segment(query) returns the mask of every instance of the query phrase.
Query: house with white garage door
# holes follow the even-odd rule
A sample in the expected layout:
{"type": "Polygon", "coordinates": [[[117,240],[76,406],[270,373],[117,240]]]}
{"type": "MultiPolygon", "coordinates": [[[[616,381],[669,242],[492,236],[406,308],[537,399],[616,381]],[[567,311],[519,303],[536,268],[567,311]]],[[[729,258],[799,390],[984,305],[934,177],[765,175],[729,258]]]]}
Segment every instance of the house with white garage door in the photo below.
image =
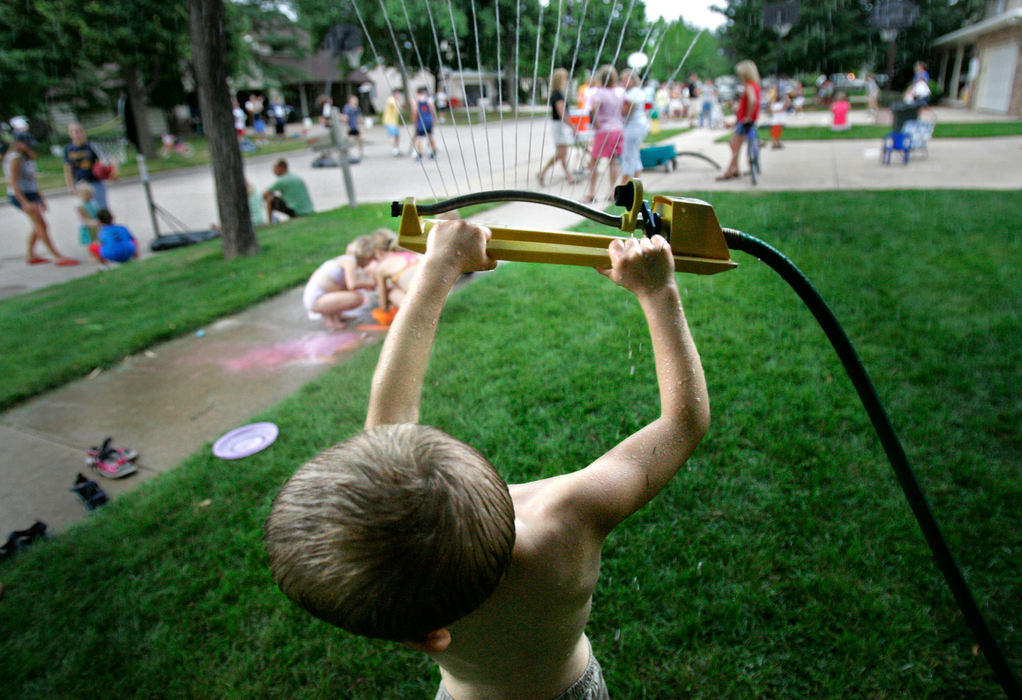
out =
{"type": "Polygon", "coordinates": [[[1022,50],[1022,0],[987,0],[983,20],[937,38],[931,44],[931,49],[941,57],[936,77],[950,100],[959,101],[976,110],[1007,115],[1022,116],[1022,62],[1019,57],[1022,50]]]}

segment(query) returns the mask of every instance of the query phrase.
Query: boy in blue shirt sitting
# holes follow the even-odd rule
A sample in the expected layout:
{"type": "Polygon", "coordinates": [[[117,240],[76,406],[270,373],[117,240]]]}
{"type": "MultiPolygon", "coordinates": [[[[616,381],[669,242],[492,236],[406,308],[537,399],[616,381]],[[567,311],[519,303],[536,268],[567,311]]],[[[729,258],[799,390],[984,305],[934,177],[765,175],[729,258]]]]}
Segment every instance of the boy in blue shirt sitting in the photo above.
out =
{"type": "Polygon", "coordinates": [[[98,234],[98,240],[89,245],[89,249],[94,259],[101,264],[112,262],[122,263],[138,257],[138,248],[135,239],[127,228],[113,223],[113,217],[109,209],[100,209],[95,216],[101,225],[98,234]]]}

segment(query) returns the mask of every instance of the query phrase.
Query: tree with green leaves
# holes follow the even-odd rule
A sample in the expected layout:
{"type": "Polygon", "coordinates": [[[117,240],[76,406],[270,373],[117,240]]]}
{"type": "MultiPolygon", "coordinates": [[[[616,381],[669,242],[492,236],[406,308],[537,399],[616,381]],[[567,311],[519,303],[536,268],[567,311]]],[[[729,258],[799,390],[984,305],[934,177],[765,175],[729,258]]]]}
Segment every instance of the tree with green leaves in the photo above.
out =
{"type": "Polygon", "coordinates": [[[210,152],[221,224],[221,235],[224,258],[231,259],[240,255],[255,255],[260,250],[252,226],[240,150],[233,126],[232,105],[227,83],[228,69],[222,0],[189,0],[190,34],[194,73],[199,94],[200,109],[210,152]]]}
{"type": "Polygon", "coordinates": [[[651,56],[652,64],[648,73],[650,78],[663,82],[674,76],[676,80],[684,80],[693,73],[703,77],[714,77],[730,72],[728,61],[719,52],[719,40],[713,33],[700,30],[686,24],[683,18],[666,24],[652,48],[648,48],[644,51],[651,56]],[[691,46],[691,50],[686,60],[685,55],[691,46]]]}
{"type": "MultiPolygon", "coordinates": [[[[720,10],[730,21],[721,31],[721,43],[733,62],[746,58],[756,61],[763,73],[772,73],[779,60],[782,73],[793,74],[812,72],[827,73],[842,71],[884,70],[889,45],[881,38],[880,30],[870,24],[870,17],[879,0],[826,0],[800,2],[800,18],[780,44],[772,30],[763,26],[763,9],[768,0],[728,0],[720,10]]],[[[929,58],[929,42],[941,35],[976,20],[982,9],[982,0],[917,0],[918,17],[912,26],[900,32],[897,42],[896,76],[891,81],[896,84],[910,75],[912,62],[929,58]]]]}
{"type": "Polygon", "coordinates": [[[64,77],[73,74],[74,65],[71,55],[62,50],[57,29],[39,9],[37,5],[19,0],[0,0],[0,15],[5,19],[0,24],[0,82],[0,92],[3,96],[3,106],[0,118],[22,115],[29,117],[41,117],[45,109],[47,94],[61,86],[64,77]]]}
{"type": "Polygon", "coordinates": [[[128,103],[135,117],[138,145],[144,155],[150,158],[156,157],[156,148],[146,117],[150,103],[149,92],[168,72],[179,80],[187,56],[188,18],[186,4],[153,0],[110,0],[84,3],[71,0],[39,0],[33,5],[51,26],[61,48],[74,62],[78,71],[92,71],[97,74],[105,65],[114,64],[123,84],[128,103]]]}

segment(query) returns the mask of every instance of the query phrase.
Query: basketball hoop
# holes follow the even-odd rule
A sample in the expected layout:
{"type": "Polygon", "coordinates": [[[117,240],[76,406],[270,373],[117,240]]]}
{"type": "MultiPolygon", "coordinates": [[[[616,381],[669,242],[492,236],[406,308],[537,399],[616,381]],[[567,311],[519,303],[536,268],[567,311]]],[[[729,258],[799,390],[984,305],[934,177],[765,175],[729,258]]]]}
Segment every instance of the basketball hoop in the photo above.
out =
{"type": "Polygon", "coordinates": [[[775,2],[765,5],[763,11],[763,27],[772,28],[781,39],[788,34],[792,28],[798,21],[800,14],[799,2],[792,0],[781,2],[775,2]]]}
{"type": "Polygon", "coordinates": [[[908,0],[882,0],[875,5],[870,18],[870,24],[882,31],[885,40],[892,41],[894,37],[887,39],[892,31],[896,37],[897,32],[910,26],[915,22],[919,12],[918,7],[908,0]]]}
{"type": "Polygon", "coordinates": [[[347,59],[348,63],[351,68],[360,68],[360,61],[363,51],[363,46],[358,46],[352,49],[346,50],[343,52],[347,59]]]}
{"type": "Polygon", "coordinates": [[[121,137],[110,139],[95,139],[90,141],[97,152],[98,157],[102,163],[121,165],[126,161],[126,139],[121,137]]]}

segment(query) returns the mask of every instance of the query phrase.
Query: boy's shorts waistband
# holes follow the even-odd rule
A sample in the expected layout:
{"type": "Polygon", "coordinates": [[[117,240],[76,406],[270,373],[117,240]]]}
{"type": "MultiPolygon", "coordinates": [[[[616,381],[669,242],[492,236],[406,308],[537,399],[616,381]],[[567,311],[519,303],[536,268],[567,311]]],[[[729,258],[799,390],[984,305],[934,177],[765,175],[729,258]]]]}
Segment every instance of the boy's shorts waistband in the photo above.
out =
{"type": "MultiPolygon", "coordinates": [[[[609,693],[604,680],[601,667],[594,654],[590,653],[589,660],[585,669],[579,678],[575,681],[565,691],[550,700],[609,700],[609,693]]],[[[434,700],[456,700],[449,694],[442,681],[440,685],[434,700]]]]}

